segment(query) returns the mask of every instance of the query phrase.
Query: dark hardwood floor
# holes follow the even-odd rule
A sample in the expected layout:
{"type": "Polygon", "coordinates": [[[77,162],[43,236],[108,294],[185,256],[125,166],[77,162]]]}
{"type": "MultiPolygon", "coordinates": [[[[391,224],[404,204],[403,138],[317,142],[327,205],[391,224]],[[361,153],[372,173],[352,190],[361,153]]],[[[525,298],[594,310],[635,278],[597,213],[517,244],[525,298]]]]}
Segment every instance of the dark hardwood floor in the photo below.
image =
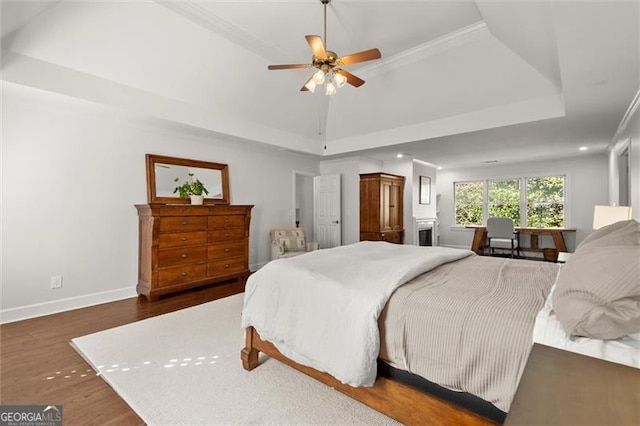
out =
{"type": "Polygon", "coordinates": [[[70,345],[71,338],[85,335],[225,297],[243,291],[245,283],[235,281],[228,283],[196,289],[167,296],[152,304],[144,298],[134,298],[7,324],[0,326],[0,405],[63,405],[63,421],[65,425],[140,425],[145,424],[114,391],[102,380],[70,345]]]}

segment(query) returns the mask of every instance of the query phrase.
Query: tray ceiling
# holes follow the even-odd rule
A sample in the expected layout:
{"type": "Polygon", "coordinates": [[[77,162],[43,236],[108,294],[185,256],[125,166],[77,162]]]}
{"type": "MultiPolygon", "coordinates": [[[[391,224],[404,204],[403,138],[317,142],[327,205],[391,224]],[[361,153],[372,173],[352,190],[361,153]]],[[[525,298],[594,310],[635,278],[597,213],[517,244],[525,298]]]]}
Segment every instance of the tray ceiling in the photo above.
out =
{"type": "Polygon", "coordinates": [[[500,153],[506,162],[522,158],[523,143],[513,143],[514,135],[530,143],[550,142],[547,156],[569,156],[588,134],[596,149],[604,149],[638,87],[638,2],[440,2],[428,1],[396,2],[332,1],[328,8],[327,47],[342,55],[378,46],[383,60],[347,67],[367,82],[359,89],[347,86],[330,98],[318,93],[302,93],[298,90],[310,74],[310,70],[267,71],[268,63],[307,63],[311,56],[303,35],[322,34],[322,6],[318,0],[301,1],[53,2],[2,3],[3,80],[90,100],[207,131],[321,156],[367,155],[384,160],[400,149],[428,162],[451,166],[477,162],[468,151],[487,143],[487,155],[500,153]],[[467,148],[446,150],[447,139],[467,148]]]}

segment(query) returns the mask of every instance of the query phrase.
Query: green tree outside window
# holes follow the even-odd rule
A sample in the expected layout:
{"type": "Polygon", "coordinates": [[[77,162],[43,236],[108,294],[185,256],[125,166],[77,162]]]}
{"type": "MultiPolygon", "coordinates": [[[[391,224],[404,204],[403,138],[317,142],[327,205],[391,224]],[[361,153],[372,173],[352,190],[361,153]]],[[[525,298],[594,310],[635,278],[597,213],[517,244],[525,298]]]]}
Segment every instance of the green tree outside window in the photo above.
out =
{"type": "Polygon", "coordinates": [[[564,176],[553,176],[555,177],[526,178],[527,204],[527,226],[534,227],[564,227],[564,176]]]}
{"type": "Polygon", "coordinates": [[[484,186],[484,182],[480,181],[474,182],[456,182],[454,185],[455,209],[456,224],[467,225],[474,224],[481,225],[483,221],[484,186]]]}
{"type": "Polygon", "coordinates": [[[507,217],[511,218],[516,226],[520,225],[521,198],[520,179],[509,179],[511,180],[491,181],[488,182],[488,217],[507,217]]]}

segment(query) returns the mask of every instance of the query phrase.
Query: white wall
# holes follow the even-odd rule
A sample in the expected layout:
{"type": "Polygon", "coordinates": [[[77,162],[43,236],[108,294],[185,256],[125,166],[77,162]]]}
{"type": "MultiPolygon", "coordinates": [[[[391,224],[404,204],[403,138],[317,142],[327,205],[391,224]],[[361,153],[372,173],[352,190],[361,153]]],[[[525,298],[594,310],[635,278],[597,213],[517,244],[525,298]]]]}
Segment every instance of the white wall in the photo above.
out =
{"type": "Polygon", "coordinates": [[[633,218],[638,221],[640,221],[640,114],[636,113],[629,131],[629,136],[631,139],[629,157],[630,155],[630,204],[633,208],[633,218]]]}
{"type": "MultiPolygon", "coordinates": [[[[444,170],[438,172],[437,192],[441,194],[440,217],[441,221],[440,232],[440,245],[470,248],[474,231],[454,226],[453,193],[453,183],[459,181],[493,179],[528,176],[565,174],[567,194],[565,226],[578,228],[575,235],[570,233],[564,234],[568,250],[573,251],[578,243],[592,231],[593,206],[597,204],[607,204],[608,194],[608,185],[607,158],[606,154],[590,155],[577,155],[572,158],[553,161],[522,163],[502,166],[498,165],[460,170],[444,170]]],[[[544,238],[540,246],[552,246],[552,242],[544,238]]]]}
{"type": "Polygon", "coordinates": [[[231,204],[255,204],[252,214],[250,248],[250,266],[257,267],[270,259],[269,228],[291,225],[293,169],[318,174],[318,159],[272,149],[256,144],[227,138],[168,124],[134,117],[122,111],[79,100],[3,82],[2,91],[2,296],[0,304],[4,321],[15,319],[24,314],[35,315],[134,295],[137,278],[138,229],[135,204],[145,204],[146,198],[145,153],[153,153],[229,164],[231,204]],[[51,275],[63,275],[63,289],[50,290],[51,275]]]}
{"type": "Polygon", "coordinates": [[[619,192],[619,169],[618,156],[620,146],[628,143],[629,149],[629,185],[630,201],[629,205],[632,206],[633,219],[640,221],[640,114],[638,111],[640,108],[640,93],[639,91],[629,108],[629,116],[627,120],[622,123],[610,145],[609,160],[609,200],[610,204],[619,204],[620,195],[619,192]]]}

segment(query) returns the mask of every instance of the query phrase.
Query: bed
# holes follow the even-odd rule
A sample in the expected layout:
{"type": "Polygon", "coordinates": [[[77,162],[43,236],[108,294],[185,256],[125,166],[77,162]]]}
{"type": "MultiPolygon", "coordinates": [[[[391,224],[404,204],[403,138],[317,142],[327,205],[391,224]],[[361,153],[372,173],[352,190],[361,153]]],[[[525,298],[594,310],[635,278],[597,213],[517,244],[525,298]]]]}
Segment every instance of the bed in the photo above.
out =
{"type": "MultiPolygon", "coordinates": [[[[499,424],[500,418],[475,414],[448,402],[378,374],[380,363],[432,383],[454,394],[462,393],[487,402],[503,413],[508,410],[530,350],[537,318],[551,302],[551,288],[558,318],[567,335],[581,335],[588,339],[615,340],[640,331],[640,283],[637,263],[640,243],[640,226],[633,220],[597,231],[586,239],[562,270],[554,263],[481,257],[469,251],[432,247],[398,246],[380,242],[365,242],[312,253],[292,259],[272,262],[252,276],[247,283],[242,323],[246,329],[246,345],[241,354],[244,367],[249,370],[257,366],[259,351],[288,363],[403,423],[416,423],[427,418],[435,423],[499,424]],[[586,264],[599,270],[608,265],[619,271],[602,295],[598,283],[584,285],[586,264]],[[585,317],[584,310],[596,311],[595,317],[582,322],[575,317],[585,317]],[[605,261],[594,262],[593,252],[604,254],[605,261]],[[563,305],[578,306],[574,309],[559,309],[563,305]]],[[[595,280],[602,280],[603,274],[591,274],[595,280]]]]}

